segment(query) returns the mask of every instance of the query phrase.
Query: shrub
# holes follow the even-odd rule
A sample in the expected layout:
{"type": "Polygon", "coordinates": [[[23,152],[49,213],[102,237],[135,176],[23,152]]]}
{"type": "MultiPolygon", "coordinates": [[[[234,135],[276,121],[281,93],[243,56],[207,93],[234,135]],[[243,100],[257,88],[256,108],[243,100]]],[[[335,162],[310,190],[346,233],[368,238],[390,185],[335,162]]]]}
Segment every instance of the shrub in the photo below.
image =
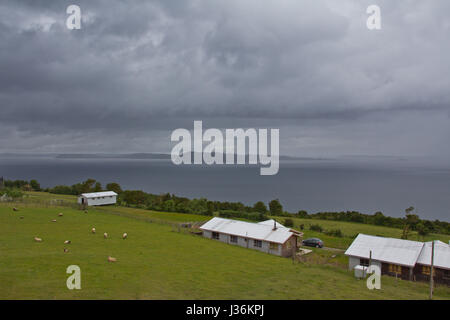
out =
{"type": "Polygon", "coordinates": [[[314,224],[310,225],[309,229],[313,231],[322,232],[323,232],[323,228],[318,224],[314,224]]]}
{"type": "Polygon", "coordinates": [[[339,237],[343,237],[342,231],[339,229],[333,229],[329,230],[324,232],[324,233],[330,236],[339,237]]]}
{"type": "Polygon", "coordinates": [[[8,188],[4,190],[4,194],[7,194],[5,195],[14,199],[23,197],[23,193],[20,189],[16,188],[8,188]]]}
{"type": "Polygon", "coordinates": [[[220,210],[219,213],[219,217],[228,218],[241,218],[250,220],[255,221],[260,221],[267,220],[268,217],[264,214],[257,212],[248,212],[229,210],[220,210]]]}
{"type": "Polygon", "coordinates": [[[287,227],[294,227],[294,221],[292,219],[288,218],[284,220],[284,225],[287,227]]]}

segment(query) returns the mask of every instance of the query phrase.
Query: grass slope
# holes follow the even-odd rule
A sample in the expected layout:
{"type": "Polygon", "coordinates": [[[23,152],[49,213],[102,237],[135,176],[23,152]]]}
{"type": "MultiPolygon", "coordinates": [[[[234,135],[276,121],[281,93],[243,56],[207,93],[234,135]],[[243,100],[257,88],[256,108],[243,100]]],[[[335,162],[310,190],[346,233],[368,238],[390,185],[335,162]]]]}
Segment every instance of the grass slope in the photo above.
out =
{"type": "MultiPolygon", "coordinates": [[[[299,229],[302,223],[304,226],[304,238],[317,237],[323,240],[326,246],[336,248],[345,249],[353,242],[353,237],[360,233],[395,238],[401,238],[402,233],[401,229],[382,226],[371,225],[367,224],[338,221],[336,221],[313,219],[307,219],[293,218],[294,224],[294,228],[299,229]],[[318,224],[325,230],[339,229],[343,232],[343,237],[334,237],[308,229],[311,224],[318,224]]],[[[424,241],[439,240],[448,243],[450,239],[450,235],[434,234],[430,234],[426,236],[419,236],[417,232],[411,231],[409,234],[408,240],[424,241]]],[[[284,224],[285,217],[271,217],[284,224]]]]}
{"type": "MultiPolygon", "coordinates": [[[[322,251],[311,255],[308,262],[293,264],[291,260],[183,233],[173,232],[169,225],[147,222],[137,218],[109,213],[107,208],[85,212],[74,209],[60,208],[19,207],[20,211],[14,213],[10,206],[0,203],[0,299],[427,299],[428,285],[382,277],[382,290],[372,292],[366,288],[365,282],[354,279],[351,272],[345,270],[346,258],[339,253],[334,265],[328,262],[332,258],[322,251]],[[81,267],[82,290],[67,290],[66,285],[66,268],[73,263],[81,267]],[[106,258],[110,255],[118,259],[117,263],[108,263],[106,258]],[[35,236],[43,238],[42,244],[32,241],[35,236]],[[121,239],[122,232],[127,232],[129,236],[125,241],[121,239]],[[103,239],[103,232],[108,232],[110,239],[103,239]],[[73,244],[63,245],[64,240],[71,240],[73,244]],[[97,235],[90,232],[92,227],[97,228],[97,235]],[[64,217],[57,217],[58,212],[64,212],[64,217]],[[63,252],[64,247],[70,248],[68,253],[63,252]]],[[[450,299],[450,288],[438,287],[435,292],[435,298],[450,299]]],[[[150,213],[174,221],[181,221],[181,214],[150,213]]],[[[126,208],[126,212],[131,215],[145,213],[126,208]]]]}

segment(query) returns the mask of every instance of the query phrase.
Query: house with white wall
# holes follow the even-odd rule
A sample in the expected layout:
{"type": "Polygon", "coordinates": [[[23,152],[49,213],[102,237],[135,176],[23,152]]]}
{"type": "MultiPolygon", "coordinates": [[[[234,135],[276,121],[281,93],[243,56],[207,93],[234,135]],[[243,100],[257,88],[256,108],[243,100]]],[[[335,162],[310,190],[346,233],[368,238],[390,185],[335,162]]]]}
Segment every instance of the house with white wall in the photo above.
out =
{"type": "Polygon", "coordinates": [[[106,191],[102,192],[86,193],[81,194],[78,198],[78,203],[82,205],[90,206],[94,206],[107,205],[115,204],[117,200],[117,193],[116,193],[112,191],[106,191]]]}
{"type": "MultiPolygon", "coordinates": [[[[388,275],[407,280],[421,280],[428,281],[430,277],[431,257],[431,248],[432,242],[424,242],[382,237],[359,234],[352,243],[345,253],[349,258],[349,269],[353,270],[356,268],[374,266],[378,267],[382,275],[388,275]]],[[[435,282],[439,283],[450,284],[450,245],[439,241],[434,241],[435,245],[433,271],[435,282]]]]}
{"type": "Polygon", "coordinates": [[[272,254],[285,257],[291,256],[296,251],[298,244],[297,238],[302,234],[294,231],[270,220],[271,223],[254,223],[216,217],[214,217],[199,228],[202,232],[203,236],[207,238],[216,240],[233,245],[238,245],[242,247],[253,249],[272,254]]]}

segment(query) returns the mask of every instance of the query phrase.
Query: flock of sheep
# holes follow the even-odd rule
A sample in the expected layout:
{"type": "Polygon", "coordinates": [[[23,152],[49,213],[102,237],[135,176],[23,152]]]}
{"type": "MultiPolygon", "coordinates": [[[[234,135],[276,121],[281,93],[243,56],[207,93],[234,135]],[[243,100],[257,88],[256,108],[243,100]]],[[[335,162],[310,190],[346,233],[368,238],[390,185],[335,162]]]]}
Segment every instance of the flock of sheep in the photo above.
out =
{"type": "MultiPolygon", "coordinates": [[[[116,258],[109,256],[108,255],[107,261],[110,262],[116,262],[117,260],[116,258]]],[[[37,242],[41,242],[43,241],[42,238],[36,237],[34,237],[34,241],[37,242]]],[[[122,238],[123,240],[127,239],[127,233],[123,233],[122,238]]],[[[71,240],[65,240],[64,243],[65,245],[70,244],[71,244],[71,240]]],[[[94,235],[96,233],[96,229],[94,226],[91,230],[91,231],[94,235]]],[[[103,235],[104,239],[107,239],[108,237],[108,233],[105,232],[103,235]]],[[[64,252],[66,253],[70,251],[68,249],[64,247],[64,252]]],[[[18,209],[14,207],[13,210],[14,212],[19,211],[18,209]]],[[[63,213],[59,213],[58,216],[61,217],[63,216],[63,213]]],[[[50,220],[53,222],[57,222],[57,220],[55,219],[50,220]]],[[[20,219],[22,219],[25,217],[21,216],[20,215],[20,219]]]]}

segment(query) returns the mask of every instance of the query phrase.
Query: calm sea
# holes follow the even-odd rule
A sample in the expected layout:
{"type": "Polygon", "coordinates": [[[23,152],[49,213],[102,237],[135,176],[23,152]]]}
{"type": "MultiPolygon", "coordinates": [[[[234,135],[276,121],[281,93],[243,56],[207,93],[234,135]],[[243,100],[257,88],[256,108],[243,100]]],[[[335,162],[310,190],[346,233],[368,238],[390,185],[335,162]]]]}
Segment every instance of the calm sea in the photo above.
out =
{"type": "Polygon", "coordinates": [[[175,166],[168,160],[88,159],[60,159],[52,157],[23,158],[6,157],[0,159],[0,175],[8,179],[37,179],[44,188],[60,184],[71,185],[91,177],[105,184],[111,182],[119,182],[124,189],[137,189],[156,194],[169,192],[180,196],[191,197],[205,197],[212,200],[237,201],[250,205],[260,200],[267,202],[277,197],[287,210],[293,212],[303,209],[309,212],[326,211],[355,210],[371,214],[379,210],[387,215],[399,217],[404,215],[404,209],[414,205],[419,216],[428,219],[450,220],[450,167],[442,166],[438,167],[411,163],[407,161],[365,160],[293,160],[281,162],[279,174],[272,176],[259,176],[259,166],[175,166]]]}

